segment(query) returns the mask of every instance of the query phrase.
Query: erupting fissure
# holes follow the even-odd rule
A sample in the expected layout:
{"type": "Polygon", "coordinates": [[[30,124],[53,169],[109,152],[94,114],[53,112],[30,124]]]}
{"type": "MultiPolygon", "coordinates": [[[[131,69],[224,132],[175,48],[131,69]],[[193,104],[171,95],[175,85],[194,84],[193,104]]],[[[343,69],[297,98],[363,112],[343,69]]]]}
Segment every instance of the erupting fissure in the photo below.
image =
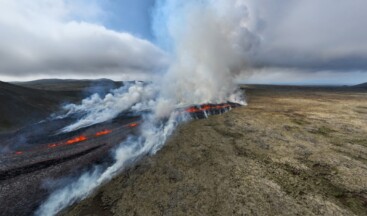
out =
{"type": "Polygon", "coordinates": [[[208,114],[219,114],[227,111],[233,108],[241,106],[241,105],[236,103],[232,103],[228,102],[229,103],[215,104],[206,104],[194,106],[189,107],[185,109],[186,112],[191,114],[192,117],[197,117],[201,118],[200,114],[206,114],[205,116],[206,118],[208,114]]]}
{"type": "MultiPolygon", "coordinates": [[[[208,104],[196,105],[185,108],[180,111],[188,113],[194,118],[206,118],[210,115],[219,114],[226,112],[233,108],[241,106],[240,104],[228,102],[229,103],[213,104],[208,104]]],[[[46,148],[51,149],[60,147],[64,146],[77,144],[94,138],[97,138],[111,134],[114,131],[111,129],[105,129],[95,133],[92,135],[79,135],[67,140],[56,143],[47,144],[46,148]]],[[[21,155],[27,152],[37,151],[40,150],[45,149],[45,146],[27,151],[17,151],[13,153],[16,155],[21,155]]],[[[124,126],[132,129],[140,125],[138,122],[134,122],[124,126]]]]}
{"type": "MultiPolygon", "coordinates": [[[[195,105],[182,109],[181,108],[181,112],[185,112],[189,114],[194,118],[206,118],[210,115],[220,114],[228,111],[233,108],[241,106],[241,105],[236,103],[228,102],[229,103],[213,104],[209,104],[195,105]]],[[[111,129],[105,129],[94,133],[91,135],[87,135],[83,134],[79,135],[67,140],[56,143],[47,144],[46,147],[44,146],[34,149],[26,151],[17,151],[13,153],[16,155],[21,155],[27,152],[38,151],[46,148],[51,149],[60,147],[65,146],[77,144],[95,138],[97,138],[111,134],[114,131],[111,129]]],[[[125,125],[125,127],[132,128],[139,126],[139,122],[135,122],[125,125]]]]}

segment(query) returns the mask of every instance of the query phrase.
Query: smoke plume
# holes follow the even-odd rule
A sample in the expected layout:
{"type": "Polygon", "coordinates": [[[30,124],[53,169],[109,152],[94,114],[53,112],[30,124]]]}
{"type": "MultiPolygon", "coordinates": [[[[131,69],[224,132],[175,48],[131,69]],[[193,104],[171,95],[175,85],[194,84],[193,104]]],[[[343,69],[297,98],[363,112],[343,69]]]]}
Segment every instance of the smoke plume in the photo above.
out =
{"type": "Polygon", "coordinates": [[[97,187],[113,178],[129,165],[134,163],[145,155],[154,154],[162,147],[166,140],[173,132],[177,124],[183,120],[181,115],[177,112],[173,112],[167,121],[162,122],[152,118],[152,116],[146,117],[147,118],[142,126],[140,137],[131,137],[120,145],[114,153],[114,157],[115,161],[113,165],[104,170],[102,170],[97,167],[92,171],[82,174],[77,180],[61,189],[54,192],[42,205],[35,213],[35,215],[46,216],[55,215],[61,210],[77,201],[86,197],[92,193],[97,187]]]}
{"type": "Polygon", "coordinates": [[[54,192],[35,214],[40,215],[52,215],[76,201],[84,198],[99,186],[114,177],[130,164],[135,162],[145,155],[154,154],[162,147],[177,125],[186,119],[185,115],[175,110],[175,108],[192,104],[217,103],[231,101],[245,103],[241,98],[240,91],[234,81],[235,76],[246,67],[246,56],[253,52],[258,42],[257,36],[252,33],[249,25],[250,15],[243,1],[235,0],[210,0],[200,1],[188,0],[184,1],[174,0],[158,1],[155,11],[155,27],[160,43],[172,56],[172,62],[167,72],[162,75],[162,80],[156,80],[152,85],[146,85],[139,83],[113,91],[103,99],[96,95],[83,101],[81,105],[70,105],[66,107],[70,114],[80,112],[86,114],[82,119],[63,130],[68,131],[105,121],[115,117],[121,112],[126,110],[148,108],[153,111],[149,114],[143,117],[143,123],[140,129],[140,136],[130,138],[121,144],[114,153],[115,163],[104,170],[99,170],[84,174],[73,183],[60,190],[54,192]]]}
{"type": "Polygon", "coordinates": [[[206,102],[218,103],[228,100],[229,98],[234,99],[233,94],[237,91],[237,86],[234,81],[237,74],[244,70],[247,63],[245,57],[253,54],[259,41],[258,36],[251,32],[251,17],[247,8],[243,1],[237,0],[212,0],[202,1],[188,0],[183,2],[175,0],[159,1],[159,7],[155,12],[155,20],[154,28],[160,43],[173,53],[173,62],[164,77],[160,85],[165,90],[161,92],[164,97],[172,99],[177,103],[188,104],[196,104],[206,102]]]}
{"type": "Polygon", "coordinates": [[[95,94],[90,97],[83,100],[81,104],[70,104],[63,107],[63,109],[68,113],[60,118],[62,118],[74,114],[84,115],[79,121],[62,129],[62,132],[68,132],[92,125],[110,120],[114,118],[123,111],[132,111],[137,112],[146,109],[151,108],[158,93],[158,89],[154,86],[150,84],[145,85],[143,82],[136,82],[133,84],[127,83],[121,88],[113,90],[102,99],[99,94],[95,94]]]}

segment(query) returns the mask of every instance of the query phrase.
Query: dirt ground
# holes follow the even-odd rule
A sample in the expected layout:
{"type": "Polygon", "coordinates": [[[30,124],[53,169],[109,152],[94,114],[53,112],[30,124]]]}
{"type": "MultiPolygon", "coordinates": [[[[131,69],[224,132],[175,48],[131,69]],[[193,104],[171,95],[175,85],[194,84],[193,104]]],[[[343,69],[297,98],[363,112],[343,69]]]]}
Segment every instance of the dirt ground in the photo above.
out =
{"type": "Polygon", "coordinates": [[[180,126],[164,148],[156,155],[143,161],[137,166],[127,171],[99,189],[93,196],[68,209],[65,215],[240,215],[367,215],[367,92],[338,89],[274,87],[260,87],[252,86],[247,89],[248,105],[219,116],[212,116],[208,119],[193,121],[180,126]]]}

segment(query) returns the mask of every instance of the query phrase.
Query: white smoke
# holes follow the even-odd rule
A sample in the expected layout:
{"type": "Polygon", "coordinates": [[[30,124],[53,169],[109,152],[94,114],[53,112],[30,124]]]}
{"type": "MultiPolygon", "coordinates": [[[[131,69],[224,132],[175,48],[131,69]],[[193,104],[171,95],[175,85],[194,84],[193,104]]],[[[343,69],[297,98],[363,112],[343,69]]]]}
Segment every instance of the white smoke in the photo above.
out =
{"type": "Polygon", "coordinates": [[[127,141],[123,142],[115,152],[115,163],[106,169],[102,170],[96,168],[93,172],[87,172],[80,176],[77,180],[63,188],[53,193],[46,201],[35,213],[35,215],[44,216],[56,215],[61,210],[75,202],[88,196],[99,186],[117,175],[128,165],[133,163],[143,156],[156,153],[164,144],[169,136],[171,135],[178,123],[183,121],[185,117],[181,112],[173,112],[167,121],[161,121],[152,116],[148,116],[141,129],[141,135],[138,137],[130,137],[127,141]]]}
{"type": "Polygon", "coordinates": [[[160,1],[161,7],[156,13],[155,30],[164,41],[168,48],[173,50],[174,55],[173,62],[162,82],[161,85],[165,90],[161,92],[165,98],[171,98],[178,103],[187,104],[194,104],[210,102],[215,103],[225,102],[230,98],[235,98],[232,94],[238,90],[238,86],[233,82],[237,74],[244,71],[246,64],[246,56],[253,54],[260,39],[252,32],[251,16],[243,0],[208,0],[204,1],[188,0],[184,1],[172,0],[165,1],[160,1]]]}
{"type": "Polygon", "coordinates": [[[176,0],[162,0],[157,3],[155,29],[161,29],[161,38],[166,39],[162,44],[174,44],[170,49],[173,53],[173,60],[169,69],[160,80],[151,85],[146,86],[138,83],[126,89],[117,90],[102,99],[97,96],[84,100],[81,105],[69,105],[69,113],[87,112],[87,115],[78,122],[64,129],[70,131],[78,128],[112,119],[124,110],[132,109],[133,105],[137,110],[147,106],[154,112],[144,119],[140,130],[141,134],[139,137],[133,137],[122,143],[115,153],[115,163],[105,170],[84,174],[75,182],[52,194],[36,213],[36,215],[53,215],[74,202],[84,198],[99,186],[114,177],[130,164],[148,154],[155,154],[163,145],[174,130],[176,125],[185,119],[181,112],[175,111],[176,107],[194,104],[211,103],[218,103],[230,101],[246,103],[240,99],[240,91],[234,80],[237,73],[244,69],[246,56],[252,51],[259,39],[251,33],[250,22],[250,16],[242,0],[205,0],[201,1],[189,0],[182,1],[176,0]],[[158,26],[163,20],[166,25],[158,26]]]}
{"type": "Polygon", "coordinates": [[[158,34],[159,38],[167,43],[172,43],[171,48],[173,60],[168,70],[160,80],[156,80],[156,85],[145,85],[141,82],[116,90],[102,98],[98,94],[84,100],[81,105],[69,105],[64,108],[69,114],[82,113],[87,114],[77,122],[63,129],[64,133],[71,131],[115,118],[120,113],[131,108],[142,109],[153,106],[159,91],[160,97],[158,101],[159,110],[167,109],[158,113],[168,115],[176,106],[185,106],[203,103],[218,103],[230,101],[245,104],[241,97],[242,93],[235,82],[236,75],[244,70],[246,65],[246,56],[253,54],[260,39],[252,31],[251,16],[243,0],[208,0],[204,1],[188,0],[183,2],[176,0],[160,0],[155,13],[155,32],[167,32],[163,34],[158,34]]]}
{"type": "Polygon", "coordinates": [[[149,108],[151,108],[154,103],[154,99],[157,97],[158,89],[154,86],[150,84],[145,85],[143,82],[136,82],[133,84],[128,84],[118,89],[116,89],[102,98],[97,93],[88,98],[83,100],[81,104],[77,105],[75,104],[71,104],[64,106],[64,110],[68,112],[64,117],[74,114],[80,114],[85,116],[78,121],[62,129],[63,132],[68,132],[99,123],[115,118],[119,114],[124,111],[130,110],[136,112],[149,108]]]}

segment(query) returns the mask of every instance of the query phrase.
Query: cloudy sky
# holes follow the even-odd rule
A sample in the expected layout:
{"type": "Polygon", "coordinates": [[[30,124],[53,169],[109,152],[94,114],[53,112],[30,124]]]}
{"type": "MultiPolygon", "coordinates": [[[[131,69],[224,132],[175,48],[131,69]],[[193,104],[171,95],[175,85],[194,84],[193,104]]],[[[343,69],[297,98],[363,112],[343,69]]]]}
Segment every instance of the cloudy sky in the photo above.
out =
{"type": "MultiPolygon", "coordinates": [[[[29,80],[41,78],[96,78],[105,77],[115,79],[147,79],[165,70],[170,61],[170,55],[156,37],[160,33],[151,29],[154,21],[152,13],[157,11],[157,4],[169,0],[5,0],[0,0],[0,80],[29,80]]],[[[252,56],[247,56],[250,69],[238,81],[258,83],[336,84],[352,84],[367,81],[367,30],[365,22],[367,18],[367,1],[363,0],[233,0],[245,2],[250,19],[249,28],[257,39],[252,56]]]]}

